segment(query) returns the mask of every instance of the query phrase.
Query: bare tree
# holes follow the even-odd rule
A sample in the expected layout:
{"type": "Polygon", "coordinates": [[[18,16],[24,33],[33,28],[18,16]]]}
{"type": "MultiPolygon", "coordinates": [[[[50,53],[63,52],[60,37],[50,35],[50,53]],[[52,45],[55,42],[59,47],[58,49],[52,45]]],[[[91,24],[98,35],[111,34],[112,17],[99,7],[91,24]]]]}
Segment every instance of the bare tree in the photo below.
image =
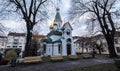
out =
{"type": "Polygon", "coordinates": [[[4,28],[5,28],[0,22],[0,32],[4,33],[4,28]]]}
{"type": "Polygon", "coordinates": [[[31,50],[35,51],[31,53],[33,54],[31,55],[36,56],[37,55],[37,51],[40,46],[39,44],[41,43],[39,42],[38,38],[34,37],[32,39],[32,43],[31,46],[32,44],[31,50]]]}
{"type": "Polygon", "coordinates": [[[9,14],[9,16],[11,12],[11,14],[14,13],[14,15],[18,15],[22,17],[24,20],[26,25],[27,33],[26,43],[25,50],[25,56],[30,56],[31,54],[30,45],[31,47],[31,41],[32,33],[34,26],[34,25],[38,23],[38,21],[40,21],[44,19],[43,17],[46,16],[47,12],[46,13],[45,8],[46,2],[49,0],[2,0],[4,1],[0,1],[1,3],[1,8],[0,6],[1,11],[0,9],[1,14],[6,16],[6,14],[9,14]]]}
{"type": "Polygon", "coordinates": [[[101,42],[98,43],[95,41],[94,40],[92,44],[94,45],[94,48],[98,50],[100,55],[101,53],[101,51],[103,44],[101,40],[98,40],[101,42]]]}
{"type": "MultiPolygon", "coordinates": [[[[108,45],[108,49],[109,51],[110,57],[117,57],[114,46],[114,38],[115,32],[116,30],[114,25],[116,24],[114,22],[112,16],[114,13],[112,11],[113,6],[114,6],[117,1],[118,0],[85,0],[87,1],[83,0],[72,0],[72,5],[75,5],[71,7],[72,9],[72,11],[70,11],[71,18],[76,18],[76,17],[78,18],[83,15],[85,14],[90,15],[88,14],[93,14],[96,16],[94,17],[90,17],[95,20],[94,21],[99,21],[94,23],[94,24],[98,24],[98,25],[101,29],[104,36],[106,40],[108,45]]],[[[94,20],[90,20],[92,21],[94,20]]]]}
{"type": "Polygon", "coordinates": [[[5,35],[5,32],[9,29],[6,27],[1,23],[0,24],[0,35],[5,35]]]}

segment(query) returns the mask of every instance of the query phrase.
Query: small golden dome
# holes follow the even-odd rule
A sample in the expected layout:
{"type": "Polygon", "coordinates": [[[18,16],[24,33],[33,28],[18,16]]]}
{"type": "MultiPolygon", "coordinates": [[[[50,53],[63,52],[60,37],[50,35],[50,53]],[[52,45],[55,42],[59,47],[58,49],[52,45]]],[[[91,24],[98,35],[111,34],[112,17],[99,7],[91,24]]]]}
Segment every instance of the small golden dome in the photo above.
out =
{"type": "Polygon", "coordinates": [[[50,25],[50,29],[53,29],[53,25],[50,25]]]}
{"type": "Polygon", "coordinates": [[[58,22],[54,21],[53,25],[57,25],[57,23],[58,22]]]}

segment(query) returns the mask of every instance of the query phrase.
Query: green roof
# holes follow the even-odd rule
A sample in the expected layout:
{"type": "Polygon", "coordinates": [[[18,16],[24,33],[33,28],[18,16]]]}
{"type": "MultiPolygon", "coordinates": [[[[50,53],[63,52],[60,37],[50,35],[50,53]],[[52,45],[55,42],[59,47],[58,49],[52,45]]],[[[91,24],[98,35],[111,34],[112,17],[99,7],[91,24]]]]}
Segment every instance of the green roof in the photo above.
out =
{"type": "Polygon", "coordinates": [[[44,42],[49,43],[53,42],[52,41],[52,39],[48,37],[48,38],[44,40],[44,42]]]}
{"type": "Polygon", "coordinates": [[[57,12],[55,17],[55,21],[62,21],[61,18],[60,14],[61,13],[57,12]]]}
{"type": "Polygon", "coordinates": [[[55,35],[59,35],[62,36],[62,32],[61,32],[57,30],[52,30],[51,32],[50,30],[50,34],[49,32],[47,36],[55,35]]]}
{"type": "Polygon", "coordinates": [[[44,42],[49,43],[61,43],[62,41],[60,39],[55,41],[52,41],[52,39],[48,37],[48,38],[44,40],[44,42]]]}

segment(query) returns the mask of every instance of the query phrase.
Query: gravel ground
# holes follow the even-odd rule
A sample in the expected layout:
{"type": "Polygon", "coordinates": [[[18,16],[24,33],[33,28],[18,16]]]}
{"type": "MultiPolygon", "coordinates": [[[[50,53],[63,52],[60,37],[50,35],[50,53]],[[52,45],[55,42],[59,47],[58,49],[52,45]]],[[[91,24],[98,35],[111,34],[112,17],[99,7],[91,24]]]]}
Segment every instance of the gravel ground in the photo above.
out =
{"type": "Polygon", "coordinates": [[[108,63],[114,63],[114,60],[109,58],[100,57],[98,58],[84,59],[75,60],[60,62],[48,62],[36,64],[24,65],[19,65],[15,67],[4,66],[0,66],[0,71],[62,71],[74,68],[80,67],[93,65],[97,64],[108,63]]]}

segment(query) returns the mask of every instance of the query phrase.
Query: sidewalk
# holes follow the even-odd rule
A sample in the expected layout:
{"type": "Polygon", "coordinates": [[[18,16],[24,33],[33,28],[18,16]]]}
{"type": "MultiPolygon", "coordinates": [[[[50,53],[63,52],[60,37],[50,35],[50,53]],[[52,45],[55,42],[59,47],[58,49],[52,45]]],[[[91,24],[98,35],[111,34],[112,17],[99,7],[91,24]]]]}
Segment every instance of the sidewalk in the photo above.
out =
{"type": "Polygon", "coordinates": [[[114,60],[109,58],[103,58],[99,57],[101,58],[96,58],[92,59],[94,58],[88,59],[82,59],[69,61],[59,62],[49,62],[37,64],[25,65],[20,65],[13,68],[5,66],[6,67],[0,67],[0,71],[62,71],[74,68],[80,67],[89,66],[97,64],[108,63],[114,63],[114,60]]]}

